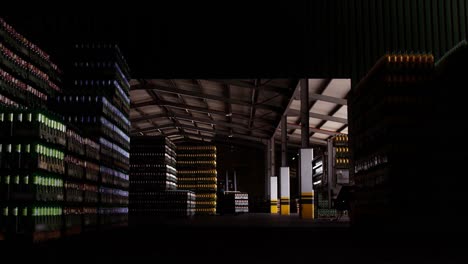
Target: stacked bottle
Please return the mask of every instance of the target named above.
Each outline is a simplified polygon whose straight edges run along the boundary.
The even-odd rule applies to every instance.
[[[0,199],[0,237],[7,238],[24,238],[28,240],[41,240],[59,237],[61,235],[64,193],[66,166],[65,160],[67,139],[66,134],[66,125],[61,117],[47,110],[47,100],[61,90],[58,86],[61,82],[60,77],[61,73],[57,66],[51,62],[49,56],[28,40],[0,18]]]
[[[196,214],[216,214],[217,173],[216,168],[216,147],[211,145],[181,145],[177,147],[177,161],[178,183],[178,189],[193,190],[196,195]]]
[[[370,71],[366,77],[354,88],[348,101],[349,109],[350,139],[349,143],[351,164],[347,163],[347,157],[342,164],[350,167],[351,179],[355,183],[356,189],[351,207],[351,219],[353,223],[378,225],[387,224],[394,227],[411,223],[406,219],[417,219],[425,214],[424,210],[429,211],[428,203],[423,202],[424,197],[423,190],[431,190],[422,186],[431,181],[426,179],[428,163],[426,153],[430,153],[430,147],[431,135],[422,131],[430,131],[433,124],[429,121],[433,94],[431,88],[431,81],[434,77],[434,57],[430,54],[391,54],[382,57]]]
[[[175,191],[177,184],[176,157],[175,146],[169,138],[162,136],[137,136],[132,138],[131,159],[130,211],[133,223],[145,223],[154,217],[187,216],[193,215],[194,211],[194,193],[187,191]]]
[[[70,132],[70,139],[84,143],[84,149],[76,149],[74,153],[67,156],[67,161],[70,177],[70,182],[80,183],[80,192],[83,198],[80,204],[76,204],[82,215],[84,228],[90,230],[101,227],[126,224],[128,216],[129,160],[130,141],[129,132],[130,128],[129,113],[130,106],[129,91],[129,70],[126,62],[116,45],[104,44],[80,44],[74,46],[70,56],[71,62],[66,69],[70,74],[67,85],[63,93],[53,98],[51,105],[56,111],[64,115],[65,121],[71,126],[76,127],[79,133]],[[77,138],[74,134],[81,134],[82,138]],[[78,212],[76,209],[70,212]]]

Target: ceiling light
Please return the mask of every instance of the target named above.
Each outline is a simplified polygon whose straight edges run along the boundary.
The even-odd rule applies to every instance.
[[[228,135],[229,138],[232,138],[233,136],[233,134]]]
[[[228,117],[232,116],[232,113],[227,113],[226,116]]]
[[[292,157],[292,160],[295,160],[295,157]]]
[[[144,135],[143,132],[140,132],[140,135]]]

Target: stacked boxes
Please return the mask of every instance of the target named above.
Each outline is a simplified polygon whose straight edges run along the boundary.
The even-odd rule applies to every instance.
[[[189,216],[194,215],[195,197],[194,192],[181,190],[176,190],[177,179],[175,146],[169,138],[162,136],[140,136],[131,138],[131,165],[130,206],[131,222],[137,224],[150,223],[156,217]]]
[[[61,73],[55,64],[51,62],[49,56],[7,24],[4,20],[0,19],[0,237],[7,238],[24,238],[28,240],[41,240],[59,237],[61,233],[64,195],[64,177],[66,173],[65,154],[67,141],[66,136],[66,126],[61,117],[47,110],[47,100],[60,91]]]
[[[178,183],[178,189],[193,190],[196,195],[196,214],[216,214],[216,202],[217,182],[216,159],[216,147],[211,145],[181,145],[177,147],[177,161]]]

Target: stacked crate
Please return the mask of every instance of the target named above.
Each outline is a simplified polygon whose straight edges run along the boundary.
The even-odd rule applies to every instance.
[[[223,200],[221,206],[221,212],[226,213],[236,214],[243,213],[248,213],[249,211],[248,194],[243,192],[235,191],[225,191],[224,194]]]
[[[131,165],[130,174],[131,178],[130,193],[130,206],[131,222],[136,224],[149,223],[156,217],[189,216],[193,215],[195,199],[193,192],[180,190],[176,192],[177,179],[175,146],[169,138],[162,136],[139,136],[131,138]]]
[[[195,214],[207,214],[212,215],[216,214],[216,202],[217,182],[216,159],[216,146],[208,145],[181,145],[177,147],[177,162],[178,184],[178,189],[191,190],[195,192],[196,196],[196,201]]]
[[[66,171],[65,161],[66,133],[67,128],[61,117],[47,110],[47,100],[60,91],[61,73],[55,64],[51,62],[49,56],[0,18],[0,210],[0,237],[13,239],[20,238],[36,241],[59,237],[61,233],[64,195],[63,188]]]
[[[52,106],[65,117],[66,122],[79,129],[82,133],[86,148],[84,157],[76,153],[70,153],[67,157],[67,163],[72,170],[74,177],[69,177],[67,186],[73,198],[76,194],[76,199],[72,198],[70,206],[71,214],[82,214],[83,227],[90,229],[126,224],[128,215],[129,161],[130,140],[129,133],[130,128],[129,115],[130,100],[129,95],[129,69],[118,47],[110,44],[81,44],[75,46],[71,54],[71,64],[67,69],[68,75],[66,88],[63,94],[55,97]]]
[[[349,122],[352,177],[355,183],[355,189],[350,216],[353,224],[371,225],[406,226],[418,227],[421,219],[431,214],[431,203],[427,195],[434,191],[431,186],[430,169],[427,163],[431,152],[431,133],[423,133],[431,130],[430,111],[433,97],[431,86],[434,74],[434,57],[429,54],[393,54],[382,57],[368,74],[352,91],[349,101]]]

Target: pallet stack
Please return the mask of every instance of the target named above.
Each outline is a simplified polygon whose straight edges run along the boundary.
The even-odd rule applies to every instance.
[[[432,139],[431,133],[424,133],[433,127],[430,111],[434,96],[431,90],[431,86],[434,76],[434,57],[429,54],[390,54],[380,59],[367,75],[352,91],[349,101],[349,122],[352,177],[355,183],[355,191],[353,195],[350,218],[353,224],[365,226],[396,226],[416,227],[420,226],[421,219],[429,216],[433,210],[428,194],[435,191],[431,182],[429,164],[431,148],[429,143]]]
[[[216,202],[217,182],[216,159],[216,146],[208,145],[181,145],[177,147],[177,162],[178,184],[178,189],[191,190],[195,192],[196,196],[196,204],[195,213],[200,215],[205,214],[212,215],[216,214]]]
[[[28,40],[0,18],[0,238],[15,239],[19,238],[36,241],[57,238],[61,236],[64,193],[64,177],[66,173],[65,157],[67,140],[66,135],[66,126],[61,117],[52,112],[47,110],[47,100],[61,90],[61,72],[55,64],[50,61],[50,56]]]
[[[190,216],[194,214],[195,196],[192,191],[176,190],[177,184],[176,157],[176,147],[169,138],[162,136],[136,136],[131,138],[131,150],[130,157],[131,165],[130,174],[131,178],[130,193],[130,211],[132,222],[136,224],[149,223],[156,217]]]

